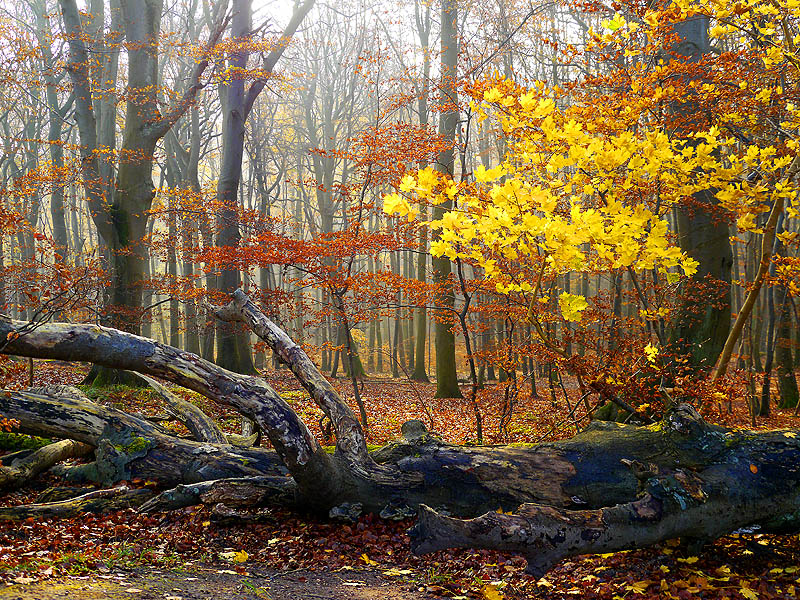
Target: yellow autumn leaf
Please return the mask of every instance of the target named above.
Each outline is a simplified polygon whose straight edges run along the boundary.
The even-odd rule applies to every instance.
[[[487,170],[483,165],[476,167],[474,173],[475,179],[479,182],[488,182],[496,180],[506,174],[506,172],[501,165]]]
[[[601,23],[603,27],[613,32],[618,30],[626,24],[626,20],[621,14],[617,12],[613,18],[609,20],[606,20]]]
[[[644,351],[646,355],[649,362],[655,364],[657,355],[659,354],[659,349],[651,343],[649,343],[645,346]]]
[[[748,588],[742,587],[738,590],[742,596],[748,600],[758,600],[759,596],[757,592]]]
[[[496,87],[492,87],[484,93],[484,101],[494,103],[499,102],[503,96],[500,90],[499,91]]]
[[[373,566],[377,566],[378,564],[377,562],[369,558],[367,554],[363,553],[360,557],[362,561],[364,561],[366,565]]]
[[[399,188],[401,192],[406,192],[406,193],[411,191],[415,188],[416,184],[416,179],[412,175],[408,174],[402,178],[401,183]]]
[[[696,273],[699,265],[699,262],[692,258],[687,256],[681,260],[681,267],[687,277],[690,277]]]
[[[394,193],[384,196],[384,212],[391,215],[397,212],[398,208],[405,200],[397,194]]]
[[[727,28],[720,25],[716,25],[710,29],[709,34],[712,38],[720,38],[724,36],[727,32]]]
[[[631,591],[637,594],[644,594],[649,586],[655,582],[648,580],[642,581],[636,582],[630,585],[626,585],[625,588],[627,591]]]
[[[384,571],[383,572],[384,575],[395,577],[399,577],[403,576],[412,575],[413,571],[406,569],[391,568]]]
[[[239,551],[229,551],[223,552],[219,554],[220,558],[230,562],[240,563],[244,563],[248,560],[249,556],[247,552],[243,550]]]
[[[588,303],[585,298],[585,297],[564,292],[559,297],[559,305],[563,318],[568,321],[580,321],[582,313],[588,307]]]
[[[496,585],[492,584],[487,584],[482,586],[480,591],[481,597],[485,600],[503,600],[505,597],[503,593],[498,589]]]

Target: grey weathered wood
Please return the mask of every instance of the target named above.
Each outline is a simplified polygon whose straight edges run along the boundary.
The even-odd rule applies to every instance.
[[[0,339],[8,339],[3,353],[54,359],[93,362],[110,368],[132,370],[171,381],[235,409],[242,414],[256,421],[294,477],[299,487],[314,491],[313,495],[325,498],[335,495],[340,484],[341,472],[335,465],[332,457],[323,450],[306,426],[283,399],[263,379],[237,374],[223,369],[197,356],[145,338],[102,326],[65,323],[47,323],[30,330],[25,322],[0,319]],[[14,338],[20,331],[24,334]]]
[[[153,496],[153,491],[148,489],[131,489],[122,487],[92,491],[74,498],[56,502],[31,504],[9,507],[0,507],[0,520],[24,520],[29,518],[40,519],[57,517],[62,518],[74,517],[86,512],[98,513],[137,507]]]
[[[691,408],[683,407],[675,415],[672,426],[686,429],[686,441],[691,443],[679,456],[693,459],[685,450],[695,450],[694,465],[676,459],[669,467],[626,461],[639,483],[639,496],[631,494],[628,501],[615,504],[609,499],[605,506],[578,510],[539,503],[522,504],[513,515],[491,512],[467,521],[440,515],[428,507],[421,507],[419,521],[412,533],[412,548],[419,554],[452,547],[491,548],[522,553],[528,561],[528,572],[540,577],[562,559],[574,555],[609,552],[645,547],[667,539],[680,538],[709,541],[742,527],[753,527],[769,532],[795,532],[800,527],[800,447],[792,431],[756,433],[708,428]]]
[[[0,463],[0,491],[8,491],[23,486],[31,480],[56,464],[67,459],[83,457],[91,454],[93,448],[89,445],[71,440],[62,440],[32,451],[24,451],[10,455],[3,456]]]
[[[175,395],[157,381],[147,375],[137,374],[166,401],[169,412],[178,418],[189,430],[197,441],[207,442],[217,444],[224,444],[228,443],[227,437],[212,420],[203,411],[193,404]]]
[[[169,486],[225,477],[238,477],[286,473],[280,460],[274,452],[258,448],[235,448],[226,444],[213,444],[182,439],[168,434],[147,420],[89,401],[74,388],[53,385],[37,388],[34,392],[12,391],[0,391],[0,415],[13,414],[19,423],[19,431],[44,437],[69,438],[95,449],[95,462],[64,471],[71,479],[95,481],[107,485],[136,478],[151,480],[165,486]]]

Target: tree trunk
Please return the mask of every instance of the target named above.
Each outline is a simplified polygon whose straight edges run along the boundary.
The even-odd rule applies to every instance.
[[[455,353],[455,336],[452,330],[454,313],[455,297],[452,283],[450,279],[452,268],[449,257],[432,257],[432,278],[437,287],[436,294],[435,346],[436,358],[436,398],[461,398],[462,394],[458,386]],[[448,142],[448,148],[440,153],[437,163],[438,170],[444,174],[452,177],[454,173],[455,139],[459,113],[455,82],[457,74],[458,58],[457,5],[453,0],[443,0],[441,4],[441,69],[442,73],[441,96],[442,111],[439,124],[439,134]],[[452,199],[446,201],[433,207],[433,220],[442,219],[445,213],[452,209]],[[433,240],[438,239],[438,231],[433,234]]]
[[[200,136],[199,113],[196,105],[191,108],[190,121],[190,144],[185,182],[184,186],[190,189],[193,195],[199,196],[201,192],[199,180]],[[195,262],[192,254],[195,244],[199,245],[197,217],[189,212],[181,211],[181,220],[183,236],[183,275],[192,287],[194,287],[195,269]],[[200,325],[198,317],[198,305],[195,297],[189,297],[186,302],[186,336],[185,349],[195,354],[200,354]]]
[[[6,277],[5,270],[5,248],[3,240],[4,236],[0,234],[0,312],[3,312],[7,310],[7,301],[5,281]]]
[[[775,347],[775,361],[777,365],[777,375],[779,395],[779,408],[797,407],[799,398],[798,387],[793,368],[792,343],[792,329],[791,298],[788,294],[788,290],[785,285],[776,286],[776,293],[778,297],[783,299],[780,309],[779,324],[777,332]]]
[[[153,154],[156,144],[193,102],[201,85],[199,80],[208,63],[207,59],[199,59],[189,80],[187,89],[175,104],[162,113],[158,97],[159,82],[158,57],[162,0],[132,0],[122,3],[112,2],[112,44],[118,40],[118,31],[124,31],[128,60],[128,70],[123,140],[115,185],[111,185],[112,167],[100,158],[107,146],[112,148],[116,124],[113,100],[107,101],[97,88],[105,90],[116,73],[118,48],[100,54],[100,61],[90,60],[85,38],[103,40],[103,18],[96,14],[102,11],[103,2],[91,2],[95,17],[84,26],[75,0],[60,0],[65,29],[68,33],[69,60],[66,65],[75,93],[75,113],[81,141],[81,165],[87,202],[99,234],[111,253],[111,276],[110,317],[112,323],[124,330],[139,333],[143,298],[141,284],[145,271],[146,250],[142,242],[155,191],[152,179]],[[219,22],[212,32],[206,47],[211,48],[220,36],[225,22],[220,14]],[[102,371],[94,381],[109,382],[118,378]],[[91,75],[100,72],[100,83]]]
[[[571,509],[540,503],[523,504],[512,516],[491,511],[467,522],[439,515],[423,506],[418,524],[412,534],[412,548],[417,552],[427,552],[450,547],[492,548],[522,553],[528,561],[527,572],[539,578],[562,559],[571,556],[645,547],[664,540],[681,537],[707,542],[739,528],[756,526],[762,531],[784,532],[797,530],[796,514],[800,505],[800,472],[796,462],[800,456],[800,448],[789,431],[758,434],[722,430],[705,425],[694,410],[684,406],[661,425],[678,453],[673,465],[644,464],[626,459],[638,484],[639,494],[613,504],[609,497],[602,508]],[[614,431],[604,438],[610,443],[617,436]],[[678,462],[686,457],[690,463]],[[584,437],[585,432],[572,439]]]
[[[36,450],[24,450],[3,456],[0,465],[0,490],[5,491],[20,487],[41,473],[52,467],[57,463],[67,459],[85,456],[92,452],[92,446],[70,440],[63,440],[48,445]]]
[[[290,21],[275,47],[264,59],[260,77],[247,88],[243,76],[232,77],[221,89],[223,112],[221,169],[217,187],[217,199],[221,207],[217,222],[219,230],[217,246],[233,249],[238,247],[241,239],[238,211],[238,193],[241,180],[246,119],[258,95],[265,85],[266,75],[272,71],[298,26],[313,5],[314,0],[307,0],[301,5],[296,3]],[[252,358],[248,337],[229,327],[217,329],[217,360],[220,365],[240,373],[256,374]],[[232,52],[229,61],[230,69],[234,72],[246,72],[249,54],[247,48],[253,33],[251,21],[252,0],[234,0],[231,35],[241,46]],[[227,264],[217,280],[219,290],[231,294],[241,283],[240,270],[233,264]]]
[[[18,521],[30,519],[38,520],[56,517],[63,518],[73,517],[86,513],[96,513],[138,507],[153,496],[153,491],[148,489],[130,489],[123,486],[110,489],[95,490],[74,498],[61,501],[41,504],[33,504],[5,507],[0,508],[0,520],[13,520]]]
[[[170,204],[168,208],[168,233],[167,256],[167,271],[170,278],[170,284],[173,290],[170,292],[169,309],[169,345],[176,347],[181,347],[180,324],[180,315],[177,295],[178,283],[178,273],[177,250],[178,243],[177,228],[177,214],[178,208],[176,204],[176,199],[174,195],[169,199]]]
[[[245,107],[246,97],[245,80],[241,77],[234,77],[220,88],[223,110],[221,167],[217,188],[217,200],[221,208],[217,218],[218,235],[217,246],[229,250],[234,250],[240,245],[241,235],[239,230],[238,195],[241,179],[244,145],[246,112]],[[243,333],[229,324],[223,323],[217,327],[217,361],[222,367],[241,373],[252,374],[256,373],[249,347],[242,343]],[[237,0],[233,7],[232,38],[245,45],[251,32],[251,0]],[[240,270],[232,264],[224,267],[217,280],[220,291],[229,294],[241,286]],[[246,69],[249,54],[245,49],[232,52],[229,60],[230,68],[235,71]]]
[[[427,4],[422,13],[419,0],[415,0],[415,18],[420,44],[423,49],[422,85],[419,90],[418,107],[420,127],[427,127],[429,123],[428,97],[430,85],[429,77],[431,64],[429,48],[429,40],[431,29],[431,6]],[[414,369],[411,375],[411,380],[425,383],[429,382],[425,364],[425,353],[427,330],[427,306],[423,303],[414,312],[415,341],[414,356]],[[428,233],[427,228],[421,226],[419,230],[416,278],[422,284],[426,284],[428,253],[427,239]],[[427,221],[428,211],[426,204],[420,203],[420,221]],[[425,168],[426,163],[420,163],[420,169]]]
[[[344,503],[360,503],[365,510],[388,516],[413,513],[420,504],[447,509],[451,515],[470,517],[489,512],[471,523],[451,520],[424,509],[414,544],[418,552],[453,546],[491,547],[521,552],[530,560],[529,570],[540,575],[563,557],[576,554],[633,548],[680,536],[707,540],[741,527],[759,525],[765,532],[796,529],[800,498],[800,442],[793,431],[751,432],[708,425],[689,405],[681,405],[661,422],[645,427],[596,422],[569,440],[549,444],[484,447],[455,447],[420,429],[404,427],[404,438],[370,455],[358,420],[300,347],[260,312],[240,290],[235,293],[233,304],[216,311],[220,318],[245,322],[284,361],[332,423],[337,441],[333,456],[324,451],[292,409],[261,379],[231,373],[192,354],[116,330],[90,325],[42,324],[32,330],[26,323],[0,319],[0,339],[5,339],[4,353],[51,359],[93,361],[114,368],[128,368],[172,381],[229,406],[256,421],[291,474],[292,501],[312,509],[327,511]],[[123,456],[120,477],[130,478],[130,470],[180,482],[189,456],[210,468],[209,480],[221,472],[204,450],[221,446],[183,440],[179,457],[177,439],[134,417],[76,399],[53,393],[6,392],[0,396],[0,414],[20,420],[23,429],[95,444],[111,457]],[[202,490],[216,489],[214,498],[222,503],[227,493],[240,497],[242,486],[219,483],[199,485]],[[265,467],[241,460],[242,456],[268,456],[253,449],[249,455],[237,449],[239,472],[252,469],[271,476],[272,463]],[[204,500],[181,489],[171,491],[174,504]],[[516,515],[497,515],[496,510],[519,510]],[[191,473],[200,481],[203,469],[192,468]],[[268,490],[275,482],[274,477],[263,484]],[[276,495],[286,497],[285,488]]]
[[[731,312],[731,280],[732,252],[729,240],[729,228],[726,219],[718,214],[718,203],[712,190],[696,193],[685,206],[678,207],[677,216],[678,242],[681,248],[699,263],[697,272],[687,283],[676,326],[671,336],[672,342],[691,357],[692,365],[707,372],[714,366],[724,347],[730,330]],[[674,59],[689,63],[698,63],[710,49],[708,33],[708,17],[696,15],[672,26],[679,39],[672,49]],[[677,135],[684,136],[699,124],[703,109],[689,93],[681,101],[672,103],[671,110],[678,119],[686,123],[678,127]],[[713,301],[697,303],[697,297],[713,295]]]

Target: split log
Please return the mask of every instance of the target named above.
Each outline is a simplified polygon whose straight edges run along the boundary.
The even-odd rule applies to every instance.
[[[341,479],[343,471],[323,448],[288,404],[261,378],[237,374],[217,366],[194,354],[125,332],[95,325],[64,323],[48,323],[32,328],[26,323],[0,316],[0,338],[5,340],[1,352],[20,356],[89,362],[115,369],[129,370],[163,379],[187,388],[234,409],[257,422],[294,478],[301,492],[305,491],[311,504],[327,504],[327,499],[338,497],[344,485]]]
[[[131,489],[123,486],[118,488],[95,490],[73,498],[57,502],[24,505],[9,507],[0,507],[0,520],[24,520],[30,518],[38,519],[51,518],[68,518],[77,516],[84,513],[98,513],[138,507],[153,496],[153,491],[146,489]]]
[[[524,553],[531,562],[531,572],[541,573],[562,557],[580,553],[629,548],[676,536],[710,538],[746,525],[772,531],[797,529],[800,518],[800,444],[792,431],[759,433],[731,430],[707,424],[691,406],[680,406],[661,422],[644,427],[596,422],[571,439],[556,443],[491,447],[456,447],[429,435],[409,436],[375,457],[369,454],[357,419],[302,351],[239,291],[231,305],[219,311],[221,316],[243,320],[282,357],[332,422],[337,440],[334,455],[327,455],[295,413],[262,379],[232,374],[192,354],[116,330],[89,325],[47,324],[24,331],[23,323],[0,319],[0,338],[9,340],[3,352],[26,356],[90,361],[110,367],[131,369],[186,386],[255,420],[291,473],[295,501],[308,508],[327,511],[336,506],[361,504],[365,511],[407,514],[423,504],[462,517],[484,516],[470,521],[458,521],[424,510],[414,542],[418,551],[462,545],[503,548]],[[221,483],[198,486],[199,491],[216,487],[218,503],[242,493]],[[200,500],[203,493],[183,490],[174,496],[181,502]],[[22,406],[6,412],[0,404],[0,413],[15,419]],[[516,515],[500,515],[497,510],[518,511]]]
[[[37,388],[33,391],[0,391],[0,415],[14,414],[19,423],[19,432],[45,437],[72,439],[95,448],[95,462],[73,468],[66,472],[71,480],[87,480],[107,485],[136,478],[151,480],[165,486],[230,477],[260,476],[268,473],[278,475],[288,473],[277,455],[273,452],[258,448],[234,448],[228,445],[204,443],[186,440],[168,434],[152,423],[115,409],[91,402],[76,388],[55,385]]]
[[[233,292],[233,301],[227,307],[214,309],[215,314],[220,320],[242,322],[248,325],[276,354],[289,368],[330,420],[336,432],[337,451],[352,464],[368,465],[367,469],[373,468],[367,455],[366,443],[361,426],[352,410],[344,403],[327,380],[318,370],[306,353],[284,332],[261,312],[241,289]]]
[[[0,491],[9,491],[20,487],[58,463],[71,458],[80,458],[90,455],[93,450],[92,446],[71,440],[63,440],[45,446],[36,450],[25,450],[0,457]]]
[[[492,512],[470,520],[461,520],[438,514],[427,506],[420,507],[419,521],[412,531],[412,549],[419,554],[454,547],[502,549],[523,554],[528,562],[527,571],[540,578],[561,559],[571,556],[646,547],[666,539],[685,538],[705,542],[744,527],[779,533],[794,532],[800,529],[800,448],[792,431],[755,434],[749,432],[720,430],[704,437],[705,464],[666,469],[627,460],[642,489],[639,499],[595,509],[571,510],[540,504],[522,504],[513,515]],[[685,406],[680,410],[692,414],[694,409]]]
[[[255,507],[271,504],[291,506],[296,499],[296,486],[290,477],[276,477],[265,476],[261,477],[233,478],[201,482],[189,485],[180,485],[153,498],[140,507],[141,512],[165,511],[200,504],[212,505],[221,504],[237,507]]]

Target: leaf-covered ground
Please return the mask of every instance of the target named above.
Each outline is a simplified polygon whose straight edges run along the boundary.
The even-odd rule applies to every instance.
[[[411,554],[406,533],[412,522],[388,522],[367,515],[352,525],[332,523],[307,515],[266,509],[245,523],[216,522],[205,508],[190,509],[146,516],[130,511],[71,519],[0,523],[0,580],[15,587],[42,580],[60,581],[67,575],[89,575],[100,578],[116,572],[136,572],[146,568],[170,569],[202,564],[209,572],[228,571],[241,574],[260,569],[274,569],[283,572],[365,573],[419,595],[452,598],[721,598],[793,598],[800,588],[800,540],[799,536],[733,535],[716,541],[695,556],[677,540],[642,551],[582,557],[563,562],[540,581],[524,575],[524,561],[518,557],[490,551],[450,551],[418,557]],[[432,386],[385,380],[367,380],[363,392],[370,420],[369,443],[377,445],[398,437],[401,423],[412,418],[421,419],[450,442],[474,442],[473,412],[465,400],[434,400]],[[506,440],[497,430],[503,397],[490,389],[482,395],[481,406],[485,416],[486,443],[550,440],[576,433],[567,416],[570,410],[563,399],[554,407],[549,399],[519,398]],[[286,370],[269,375],[269,379],[320,437],[319,411],[302,393]],[[146,390],[113,389],[97,400],[130,408],[131,401],[144,413],[163,413],[158,399]],[[37,362],[33,383],[79,382],[83,372],[57,363]],[[44,488],[59,482],[47,475],[28,488],[0,498],[3,506],[33,501]],[[750,424],[745,404],[734,403],[731,415],[712,406],[708,418],[740,426]],[[195,397],[191,397],[233,432],[240,425],[236,416]],[[770,419],[758,419],[759,428],[797,426],[791,411],[774,411]],[[27,386],[27,373],[21,369],[10,385]],[[347,396],[347,386],[342,382],[341,391]]]

